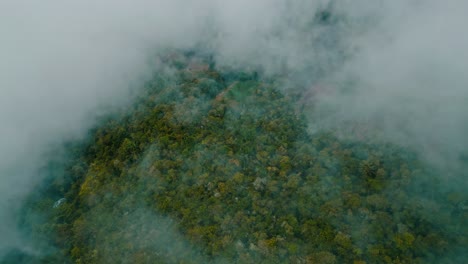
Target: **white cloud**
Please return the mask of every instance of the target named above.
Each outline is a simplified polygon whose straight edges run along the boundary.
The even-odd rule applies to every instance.
[[[466,149],[468,78],[466,73],[468,57],[468,35],[464,29],[468,23],[466,1],[372,1],[368,0],[352,1],[289,1],[285,0],[231,1],[203,0],[199,1],[165,0],[109,1],[8,0],[0,2],[0,199],[0,222],[11,224],[12,220],[8,206],[10,200],[27,192],[35,178],[35,169],[43,162],[40,156],[50,143],[58,143],[67,138],[82,135],[92,124],[97,111],[111,105],[119,105],[127,100],[131,83],[147,73],[149,56],[159,47],[189,48],[201,43],[214,52],[220,65],[255,66],[274,73],[286,68],[302,74],[306,80],[329,79],[338,86],[348,75],[358,80],[355,91],[349,95],[336,94],[331,98],[324,98],[317,111],[332,108],[334,113],[326,122],[334,123],[344,119],[369,120],[382,123],[388,139],[407,143],[424,150],[443,163],[445,154]],[[312,23],[317,11],[329,5],[342,19],[332,27]],[[9,243],[2,238],[0,242],[0,250]],[[6,225],[0,225],[0,234],[6,234]],[[350,55],[345,61],[340,52]],[[10,228],[8,240],[15,235]]]

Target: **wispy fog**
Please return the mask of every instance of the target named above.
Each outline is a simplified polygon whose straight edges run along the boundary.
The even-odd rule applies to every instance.
[[[39,181],[36,170],[46,161],[40,157],[49,146],[69,139],[82,137],[94,123],[96,117],[129,101],[134,90],[154,65],[152,55],[164,49],[190,49],[201,48],[213,54],[218,65],[258,70],[270,75],[296,76],[307,89],[314,89],[319,84],[330,91],[319,95],[311,109],[323,119],[311,129],[337,128],[350,121],[356,121],[381,132],[379,138],[411,147],[433,162],[444,167],[458,166],[460,155],[468,149],[468,67],[467,1],[458,0],[444,1],[374,1],[366,0],[326,1],[248,0],[230,1],[203,0],[199,1],[165,0],[110,1],[7,0],[0,2],[0,232],[0,256],[6,248],[20,244],[14,225],[17,202]]]

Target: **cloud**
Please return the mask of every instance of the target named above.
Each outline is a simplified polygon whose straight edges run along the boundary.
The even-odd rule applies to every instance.
[[[353,39],[358,48],[351,59],[347,61],[341,71],[332,77],[332,81],[353,79],[355,83],[353,87],[346,87],[345,82],[340,83],[342,89],[351,91],[335,94],[324,101],[326,106],[337,111],[330,118],[335,121],[346,119],[351,120],[360,120],[380,129],[384,137],[388,140],[412,147],[427,158],[441,166],[449,167],[457,163],[458,155],[468,147],[465,139],[468,132],[468,115],[466,115],[468,98],[468,77],[464,73],[467,66],[468,52],[465,47],[468,43],[468,37],[464,32],[463,26],[467,21],[463,11],[468,5],[461,1],[450,1],[446,3],[435,1],[398,1],[382,5],[375,10],[371,10],[371,14],[381,14],[381,19],[367,32]]]
[[[463,32],[468,19],[464,13],[468,6],[465,1],[372,1],[368,0],[350,1],[289,1],[285,0],[231,1],[203,0],[199,1],[165,0],[109,1],[7,0],[0,3],[0,221],[0,252],[15,241],[16,231],[10,228],[14,223],[15,199],[27,194],[38,180],[36,170],[45,162],[40,156],[52,144],[58,144],[64,140],[83,136],[94,123],[96,116],[128,102],[135,87],[153,68],[152,55],[165,48],[188,49],[201,47],[213,53],[218,65],[262,70],[268,74],[282,74],[286,71],[308,87],[323,83],[331,87],[333,93],[318,96],[318,103],[314,103],[314,115],[323,115],[318,125],[327,128],[339,126],[346,121],[360,121],[383,131],[383,138],[421,150],[428,157],[443,165],[452,164],[459,154],[467,149],[466,136],[468,132],[468,78],[466,72],[468,57],[468,35]],[[332,18],[327,20],[326,13],[330,11]]]

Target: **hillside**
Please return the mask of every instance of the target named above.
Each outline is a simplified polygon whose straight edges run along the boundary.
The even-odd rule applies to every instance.
[[[105,117],[84,141],[66,143],[63,154],[53,160],[42,171],[48,178],[24,204],[24,218],[19,222],[33,246],[43,249],[40,255],[23,252],[11,252],[9,262],[52,263],[353,263],[460,263],[467,245],[467,228],[468,212],[464,203],[468,198],[465,192],[442,187],[430,166],[419,160],[417,155],[398,145],[342,140],[331,131],[310,134],[307,126],[312,126],[296,102],[300,100],[301,94],[278,89],[279,79],[263,79],[257,74],[216,68],[208,59],[178,53],[165,58],[172,67],[156,72],[144,86],[133,104],[119,113]]]

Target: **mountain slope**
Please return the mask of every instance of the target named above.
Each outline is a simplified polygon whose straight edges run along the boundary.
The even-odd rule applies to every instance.
[[[395,145],[343,141],[328,133],[308,135],[306,119],[295,105],[296,96],[279,91],[273,82],[260,79],[256,74],[217,70],[207,60],[178,54],[166,58],[173,67],[155,74],[142,90],[135,104],[116,116],[111,116],[92,132],[89,141],[70,143],[66,150],[68,159],[43,169],[50,179],[27,203],[23,223],[38,241],[53,240],[35,245],[47,249],[30,262],[121,263],[379,263],[425,263],[436,260],[449,263],[456,260],[466,243],[467,228],[459,225],[468,218],[467,211],[459,205],[467,196],[459,192],[433,191],[437,184],[415,155]],[[62,197],[66,198],[54,208],[54,203]],[[19,258],[12,252],[11,259]]]

